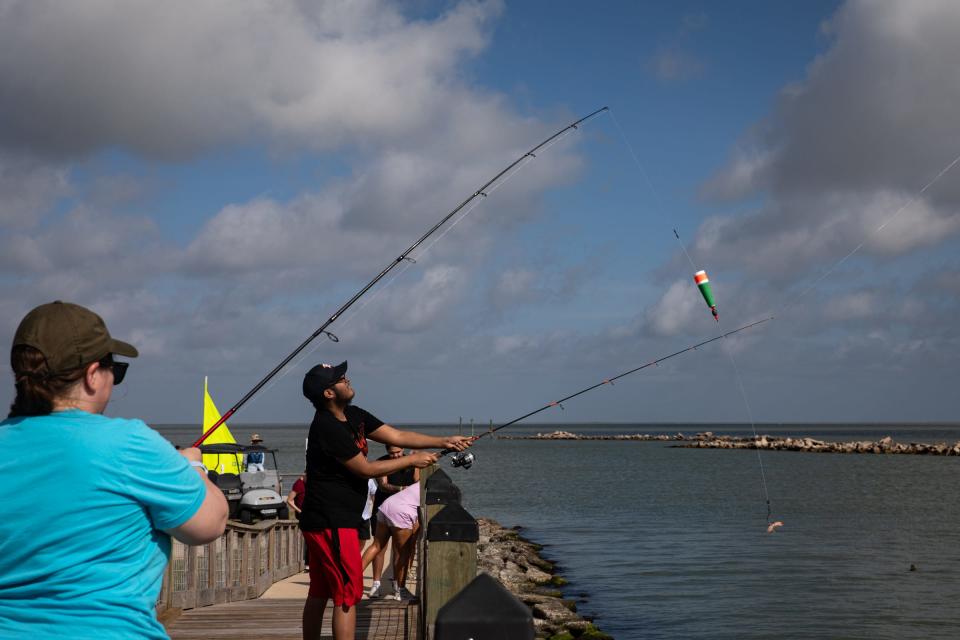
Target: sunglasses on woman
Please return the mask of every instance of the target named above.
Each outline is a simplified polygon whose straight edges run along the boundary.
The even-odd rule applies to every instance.
[[[108,356],[99,362],[100,366],[104,368],[109,368],[112,370],[114,379],[113,382],[114,386],[119,385],[124,379],[130,363],[124,362],[119,362],[113,361],[111,356]]]

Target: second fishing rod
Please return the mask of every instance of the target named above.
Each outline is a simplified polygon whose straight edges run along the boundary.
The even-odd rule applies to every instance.
[[[772,316],[742,326],[738,328],[686,347],[670,354],[663,356],[639,366],[623,372],[551,402],[512,420],[490,429],[475,437],[474,442],[488,435],[515,424],[546,410],[558,406],[563,408],[563,403],[606,385],[611,385],[617,380],[683,354],[758,326],[773,320]],[[444,449],[439,454],[440,458],[452,453],[451,466],[469,469],[476,460],[475,454],[469,451],[457,452],[451,449]]]

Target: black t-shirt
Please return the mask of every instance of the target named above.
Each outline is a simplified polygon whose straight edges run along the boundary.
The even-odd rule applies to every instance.
[[[414,468],[410,467],[393,473],[387,476],[387,483],[395,486],[406,487],[414,484]],[[375,509],[379,507],[392,493],[385,493],[379,486],[375,498]],[[377,458],[378,461],[388,460],[392,459],[389,454]]]
[[[358,528],[362,521],[361,515],[368,495],[368,481],[350,472],[342,463],[361,453],[366,456],[368,451],[366,436],[384,423],[368,412],[358,407],[348,406],[344,411],[347,421],[343,423],[325,409],[318,409],[310,428],[306,458],[307,462],[307,490],[300,522],[301,530],[314,531],[330,528]]]

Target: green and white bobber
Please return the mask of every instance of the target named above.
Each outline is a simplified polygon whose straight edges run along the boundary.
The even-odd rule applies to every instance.
[[[714,301],[708,277],[704,269],[694,274],[694,279],[706,303],[710,308],[712,314],[716,321],[719,322],[719,317],[715,302]]]

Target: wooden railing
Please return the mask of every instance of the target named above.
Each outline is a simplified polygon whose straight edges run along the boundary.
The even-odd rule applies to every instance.
[[[295,520],[268,520],[248,526],[230,520],[223,535],[213,542],[198,546],[188,546],[173,539],[171,558],[164,573],[163,584],[157,606],[158,615],[163,616],[168,610],[183,610],[223,603],[257,598],[274,583],[303,570],[303,539]]]

